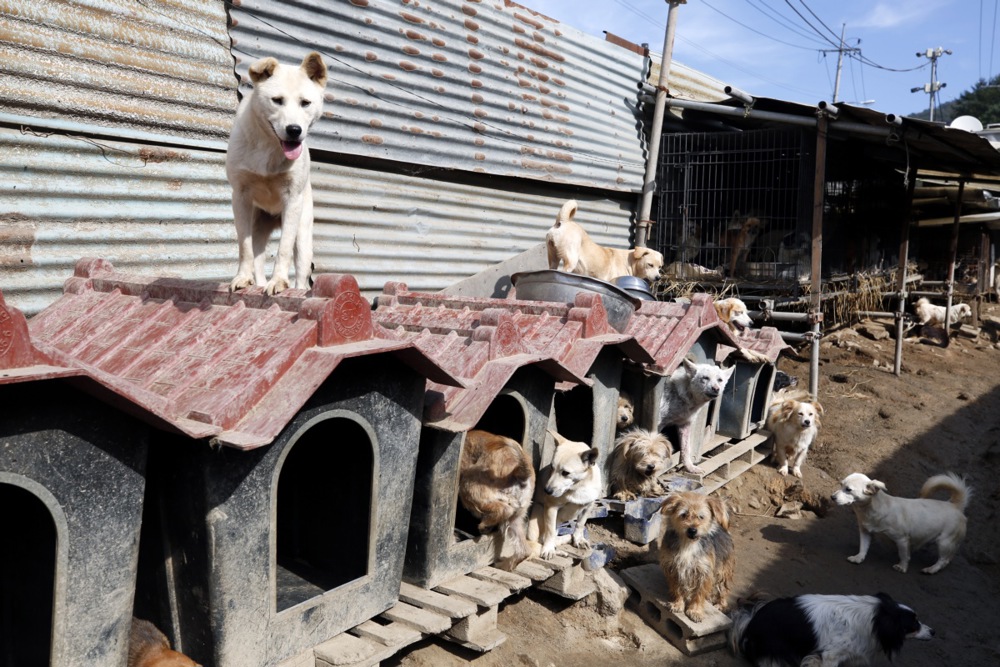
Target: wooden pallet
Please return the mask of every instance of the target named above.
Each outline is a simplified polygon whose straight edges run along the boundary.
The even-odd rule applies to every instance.
[[[512,572],[486,567],[446,582],[430,590],[402,583],[398,604],[381,614],[283,663],[278,667],[374,667],[424,637],[438,636],[478,652],[490,651],[506,641],[506,635],[497,628],[499,605],[507,598],[532,586],[575,600],[588,596],[597,589],[590,574],[592,556],[601,550],[585,551],[566,545],[558,549],[555,557],[550,560],[532,558],[523,562]]]
[[[699,475],[679,471],[663,478],[664,486],[670,489],[695,490],[710,493],[718,489],[767,457],[770,452],[766,449],[767,434],[757,432],[737,442],[718,435],[707,444],[712,447],[698,464],[706,473]],[[625,501],[606,499],[601,501],[609,513],[622,515],[624,524],[623,532],[624,538],[636,544],[645,545],[657,538],[662,531],[661,516],[658,511],[664,497],[654,497]],[[679,455],[674,453],[675,464]]]
[[[732,624],[727,616],[711,605],[707,605],[705,617],[701,622],[695,623],[685,615],[672,612],[669,607],[669,593],[665,577],[658,564],[647,564],[626,569],[621,572],[622,579],[639,594],[639,600],[636,611],[647,623],[685,654],[693,655],[725,647],[727,643],[727,634]]]

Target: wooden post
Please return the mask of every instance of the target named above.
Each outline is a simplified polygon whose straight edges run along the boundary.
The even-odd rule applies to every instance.
[[[965,181],[960,179],[955,209],[955,214],[951,238],[949,258],[949,265],[947,283],[947,295],[944,326],[945,330],[945,347],[949,344],[951,339],[950,324],[950,317],[952,309],[954,286],[954,279],[958,249],[960,220],[962,208],[962,201],[964,194]]]

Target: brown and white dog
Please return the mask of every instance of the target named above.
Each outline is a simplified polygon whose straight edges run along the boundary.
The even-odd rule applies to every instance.
[[[630,427],[634,422],[634,404],[630,395],[624,392],[620,392],[618,397],[616,419],[616,431],[622,431]]]
[[[556,447],[551,463],[541,469],[528,525],[528,538],[531,543],[531,550],[545,559],[551,559],[555,554],[556,547],[571,542],[575,547],[586,549],[590,546],[585,536],[585,526],[591,506],[602,495],[603,483],[601,472],[596,463],[600,451],[583,443],[569,440],[551,429],[549,433],[555,440]],[[558,536],[558,524],[575,518],[576,523],[572,535]]]
[[[737,337],[742,331],[751,327],[753,323],[746,305],[741,299],[733,297],[714,301],[714,307],[719,318]]]
[[[497,562],[498,568],[511,570],[528,556],[525,528],[526,517],[535,489],[535,472],[528,452],[517,442],[509,438],[480,430],[471,430],[466,435],[460,465],[459,497],[464,507],[480,520],[478,530],[484,534],[499,530],[503,541],[498,543],[502,552],[509,531],[513,539],[509,548],[510,555]]]
[[[778,466],[778,472],[782,475],[787,475],[791,466],[792,475],[802,478],[802,468],[810,447],[818,435],[823,408],[819,402],[811,399],[799,400],[790,397],[776,400],[769,407],[766,419],[766,428],[771,432],[773,440],[773,455]]]
[[[546,235],[548,262],[550,269],[558,269],[561,261],[564,271],[611,282],[619,276],[637,276],[651,283],[657,279],[663,264],[663,257],[659,252],[649,248],[636,248],[628,250],[603,247],[594,242],[583,228],[573,220],[578,208],[577,200],[568,200],[561,208],[555,222]]]
[[[609,490],[614,498],[621,500],[633,500],[639,497],[652,497],[663,495],[664,491],[658,477],[671,467],[671,446],[668,439],[662,433],[639,428],[635,428],[624,433],[617,439],[611,457],[611,467],[609,479]]]
[[[735,569],[735,553],[733,541],[728,531],[729,515],[725,504],[720,498],[696,492],[675,492],[668,495],[661,506],[660,512],[666,520],[666,526],[658,544],[659,562],[667,581],[670,592],[669,604],[671,611],[676,614],[685,613],[694,623],[703,620],[706,604],[714,604],[723,613],[728,607],[728,596]]]
[[[744,265],[750,248],[753,244],[761,230],[763,225],[759,217],[750,214],[742,215],[736,210],[725,232],[722,246],[730,248],[730,257],[727,275],[731,277]]]
[[[169,641],[165,635],[151,622],[133,617],[131,622],[129,647],[127,667],[200,667],[196,662],[186,656],[171,649]]]

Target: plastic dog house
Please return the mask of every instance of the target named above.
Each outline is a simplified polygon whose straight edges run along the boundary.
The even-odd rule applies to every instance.
[[[294,656],[386,610],[398,601],[426,379],[445,385],[457,382],[409,342],[377,337],[369,307],[351,276],[320,275],[310,293],[291,289],[271,299],[257,287],[232,295],[224,285],[173,279],[150,279],[119,273],[103,260],[81,260],[61,299],[31,320],[31,333],[41,351],[64,366],[85,370],[108,396],[158,427],[150,439],[147,496],[137,570],[121,570],[137,580],[136,611],[155,620],[193,659],[220,667],[266,667]]]

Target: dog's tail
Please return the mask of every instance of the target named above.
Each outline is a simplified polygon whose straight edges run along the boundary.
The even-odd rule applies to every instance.
[[[939,490],[946,490],[950,496],[950,502],[957,508],[964,513],[972,490],[965,482],[965,481],[953,473],[949,473],[932,476],[924,484],[920,492],[921,498],[927,498]]]
[[[557,216],[556,221],[554,226],[556,227],[560,226],[563,222],[572,220],[577,212],[578,208],[578,202],[575,200],[567,200],[562,206]]]

